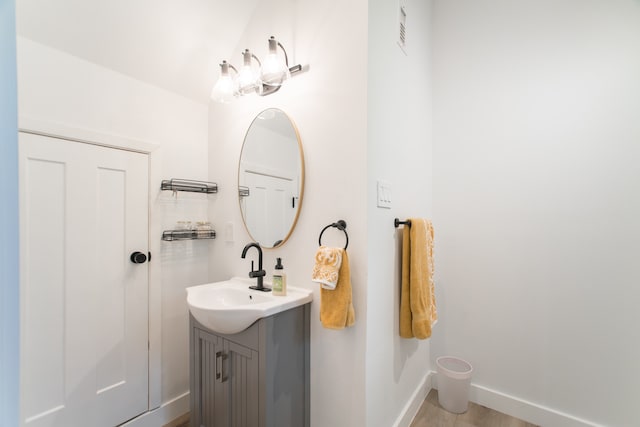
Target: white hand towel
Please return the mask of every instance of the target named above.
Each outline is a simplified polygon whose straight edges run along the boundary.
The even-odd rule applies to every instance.
[[[329,290],[335,289],[339,278],[339,273],[342,262],[342,250],[339,248],[334,248],[321,246],[318,250],[315,256],[315,263],[312,275],[312,282],[322,283],[322,288]]]

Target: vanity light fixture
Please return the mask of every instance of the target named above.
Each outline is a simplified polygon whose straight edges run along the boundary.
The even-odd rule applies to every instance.
[[[299,64],[289,67],[288,56],[283,45],[272,36],[268,39],[269,53],[262,62],[247,48],[243,53],[243,65],[239,71],[225,60],[221,65],[221,74],[212,91],[211,98],[215,101],[223,103],[229,103],[236,97],[254,93],[263,96],[273,93],[279,90],[285,80],[302,71],[302,66]],[[233,69],[236,73],[235,79],[230,75],[229,68]],[[252,58],[256,60],[259,69],[253,66]],[[282,51],[284,58],[278,54],[278,46]]]

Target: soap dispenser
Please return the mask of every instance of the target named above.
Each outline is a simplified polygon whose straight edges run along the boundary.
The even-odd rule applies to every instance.
[[[286,273],[281,262],[281,258],[277,258],[277,263],[274,270],[272,281],[272,294],[275,296],[285,296],[287,291],[286,282]]]

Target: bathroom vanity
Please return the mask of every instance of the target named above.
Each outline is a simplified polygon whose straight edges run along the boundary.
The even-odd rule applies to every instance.
[[[310,302],[290,309],[259,319],[245,330],[232,334],[223,334],[210,330],[190,315],[191,427],[310,427],[310,389],[309,380],[310,358]]]

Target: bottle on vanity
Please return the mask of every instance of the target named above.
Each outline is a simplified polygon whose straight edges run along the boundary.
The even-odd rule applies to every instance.
[[[281,258],[277,258],[277,263],[274,270],[272,281],[272,291],[273,295],[278,296],[285,296],[287,291],[286,280],[286,273],[281,262]]]

